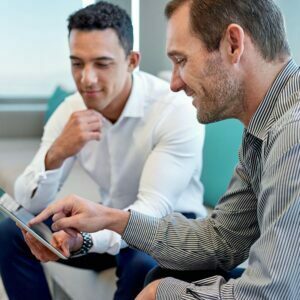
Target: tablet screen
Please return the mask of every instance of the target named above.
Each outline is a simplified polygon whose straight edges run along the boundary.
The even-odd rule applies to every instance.
[[[28,231],[32,234],[41,242],[48,248],[62,259],[68,259],[64,255],[51,245],[52,233],[50,229],[45,223],[41,223],[34,225],[30,227],[27,226],[28,222],[35,216],[20,205],[10,196],[0,189],[0,210],[2,211],[11,218],[15,221],[19,223],[24,229]]]

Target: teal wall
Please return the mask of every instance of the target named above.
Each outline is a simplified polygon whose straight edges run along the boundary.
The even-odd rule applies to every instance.
[[[282,11],[284,15],[286,24],[288,38],[291,48],[293,56],[296,60],[299,65],[300,63],[300,21],[299,17],[300,7],[300,1],[298,0],[276,0],[275,2],[278,4]]]
[[[241,144],[243,129],[244,128],[240,122],[236,120],[230,119],[224,121],[208,124],[206,126],[205,140],[203,152],[203,164],[201,180],[204,186],[204,203],[210,207],[214,207],[227,188],[238,160],[238,152]]]

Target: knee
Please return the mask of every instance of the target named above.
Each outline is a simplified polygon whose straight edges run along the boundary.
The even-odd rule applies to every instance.
[[[125,268],[131,276],[139,276],[142,278],[146,277],[145,276],[149,271],[150,270],[157,265],[156,261],[153,258],[146,254],[142,252],[135,250],[130,249],[128,254],[128,251],[125,256],[122,257],[121,269],[126,273]]]
[[[0,251],[0,263],[1,263],[10,257],[14,255],[16,249],[16,245],[18,245],[18,241],[22,241],[23,239],[22,235],[20,230],[13,221],[9,219],[6,219],[1,222],[0,223],[0,246],[1,244]]]
[[[160,279],[164,277],[163,270],[161,267],[157,266],[156,266],[150,270],[147,274],[144,281],[144,286],[146,286],[152,282],[158,279]]]
[[[139,268],[137,269],[143,270],[143,272],[145,275],[153,268],[157,265],[156,261],[151,257],[148,255],[144,253],[141,253],[141,255],[136,255],[132,261],[132,267]]]

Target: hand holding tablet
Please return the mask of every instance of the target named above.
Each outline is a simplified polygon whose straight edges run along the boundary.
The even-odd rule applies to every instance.
[[[41,248],[41,245],[32,239],[27,233],[27,231],[31,235],[50,250],[54,254],[58,257],[62,259],[68,259],[67,252],[64,254],[60,248],[64,246],[58,244],[63,242],[61,236],[60,238],[61,233],[56,233],[57,237],[53,240],[53,234],[49,227],[44,223],[36,224],[29,227],[28,224],[30,220],[34,218],[34,215],[29,212],[15,201],[15,200],[1,189],[0,190],[0,211],[4,212],[8,216],[17,223],[19,227],[23,228],[23,233],[30,244],[30,245],[34,245],[34,249],[42,251],[45,248]],[[52,240],[57,243],[57,248],[52,245],[51,242]],[[54,255],[52,260],[56,260]]]

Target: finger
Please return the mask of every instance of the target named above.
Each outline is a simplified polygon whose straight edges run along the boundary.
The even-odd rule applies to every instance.
[[[52,205],[48,207],[35,217],[28,223],[28,226],[31,226],[40,223],[45,220],[47,219],[54,214],[58,212],[55,211],[55,207],[53,207]]]
[[[62,199],[50,205],[38,215],[29,222],[28,225],[31,226],[35,224],[41,223],[43,221],[47,219],[51,216],[57,214],[61,212],[71,211],[72,207],[72,201],[68,201],[68,199]]]
[[[74,215],[76,216],[71,216],[64,218],[60,219],[57,221],[53,223],[51,227],[53,231],[66,230],[71,229],[69,228],[75,229],[79,231],[82,231],[80,227],[79,229],[81,223],[80,219],[81,219],[80,215]]]
[[[101,115],[96,115],[94,114],[90,116],[86,119],[87,123],[87,124],[98,123],[102,128],[102,122],[103,124],[102,117]]]
[[[93,116],[88,118],[82,119],[80,121],[80,127],[81,131],[88,131],[90,130],[90,126],[97,126],[99,129],[102,128],[102,121],[99,120],[99,118]]]
[[[76,238],[79,232],[76,230],[71,228],[67,228],[63,230],[71,236],[75,238]]]
[[[85,123],[89,123],[94,121],[96,120],[100,120],[101,123],[102,121],[102,115],[98,112],[92,109],[87,109],[89,110],[78,111],[72,114],[72,116],[76,118],[81,120],[81,121]]]
[[[101,132],[91,132],[87,133],[86,137],[87,141],[95,140],[99,141],[101,138]]]
[[[60,247],[61,242],[54,237],[53,236],[50,242],[50,243],[53,247],[59,249],[57,248],[61,248]]]
[[[25,233],[26,241],[29,243],[33,246],[39,249],[45,248],[45,246],[40,242],[32,235],[29,233],[27,232]]]
[[[22,231],[25,229],[19,224],[21,223],[17,222],[15,223],[18,228]]]
[[[49,250],[37,240],[29,233],[27,233],[29,232],[25,233],[25,240],[28,245],[33,253],[35,253],[36,256],[39,256],[45,249]]]
[[[89,132],[100,132],[101,128],[101,126],[99,122],[95,122],[88,124],[87,129]]]
[[[53,222],[54,222],[62,218],[66,217],[66,216],[63,212],[59,212],[59,213],[54,214],[52,218]]]
[[[96,117],[101,119],[101,121],[103,117],[101,113],[93,109],[88,109],[87,111],[91,113],[91,115],[96,116]]]
[[[26,239],[26,235],[27,231],[20,227],[19,227],[21,230],[22,234],[24,238],[25,239]]]
[[[42,251],[38,242],[27,232],[23,233],[24,239],[28,246],[31,252],[37,259],[41,261],[43,260],[41,255]]]
[[[52,238],[51,243],[55,248],[60,250],[64,255],[68,257],[70,256],[69,243],[70,237],[69,237],[62,231],[53,234]],[[64,233],[63,235],[61,234]]]
[[[26,241],[30,248],[32,253],[41,261],[44,262],[50,261],[54,261],[58,260],[58,257],[50,250],[40,242],[33,236],[31,234],[27,233],[26,236]]]
[[[20,229],[25,240],[25,237],[28,232],[21,226],[19,222],[16,222],[16,226]]]

